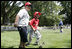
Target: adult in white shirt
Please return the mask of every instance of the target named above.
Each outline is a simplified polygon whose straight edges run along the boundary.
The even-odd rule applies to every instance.
[[[26,3],[25,4],[25,8],[21,9],[18,13],[15,20],[14,26],[17,27],[20,35],[20,44],[19,48],[25,48],[25,45],[27,41],[28,43],[27,34],[27,28],[29,21],[30,15],[29,17],[28,11],[32,10],[31,9],[31,4],[32,3],[28,2]]]

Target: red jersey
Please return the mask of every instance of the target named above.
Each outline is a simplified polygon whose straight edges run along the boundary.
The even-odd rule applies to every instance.
[[[33,18],[30,22],[29,24],[32,26],[33,26],[34,30],[35,28],[36,30],[39,23],[39,19],[37,19]]]

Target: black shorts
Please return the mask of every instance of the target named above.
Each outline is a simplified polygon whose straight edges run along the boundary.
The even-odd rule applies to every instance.
[[[25,42],[23,43],[28,42],[27,35],[27,27],[25,26],[23,27],[17,27],[20,35],[20,38],[21,42]]]

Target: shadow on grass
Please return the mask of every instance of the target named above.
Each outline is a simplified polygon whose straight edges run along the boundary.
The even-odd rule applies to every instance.
[[[35,45],[31,43],[31,44],[25,47],[29,48],[39,48],[39,45]]]
[[[0,47],[3,48],[14,48],[14,46],[8,46],[10,47],[2,46]]]

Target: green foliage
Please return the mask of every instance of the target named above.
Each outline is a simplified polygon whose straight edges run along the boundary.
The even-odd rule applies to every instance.
[[[1,11],[2,23],[4,25],[10,23],[14,23],[15,18],[17,13],[20,9],[20,7],[16,6],[16,2],[18,1],[1,1]],[[11,3],[12,5],[10,5]],[[12,4],[12,3],[13,3],[14,4]]]
[[[33,15],[35,11],[38,11],[42,13],[41,17],[39,19],[41,21],[39,22],[39,26],[50,26],[55,24],[58,25],[60,19],[62,19],[65,24],[65,20],[67,24],[68,22],[70,23],[70,20],[71,20],[71,2],[70,1],[21,1],[22,3],[25,4],[26,2],[31,2],[32,3],[32,8],[31,11],[29,11],[29,14],[31,16],[30,21],[33,18]],[[5,24],[5,23],[14,23],[14,20],[15,20],[16,15],[21,8],[22,7],[25,6],[24,5],[20,7],[16,6],[19,5],[19,4],[16,5],[16,3],[17,1],[12,1],[10,2],[10,1],[1,1],[1,17],[2,17],[1,23],[2,22],[2,24]],[[12,6],[9,5],[13,2]],[[64,17],[63,14],[66,14],[66,16]],[[60,5],[57,5],[58,3],[60,3]],[[57,4],[56,4],[57,3]],[[62,15],[62,16],[61,16]],[[67,17],[66,17],[67,16]]]
[[[67,23],[71,24],[71,1],[60,1],[63,8],[63,10],[58,14],[62,15],[60,14],[66,14],[67,18],[66,16],[65,21],[64,23],[66,24]]]

